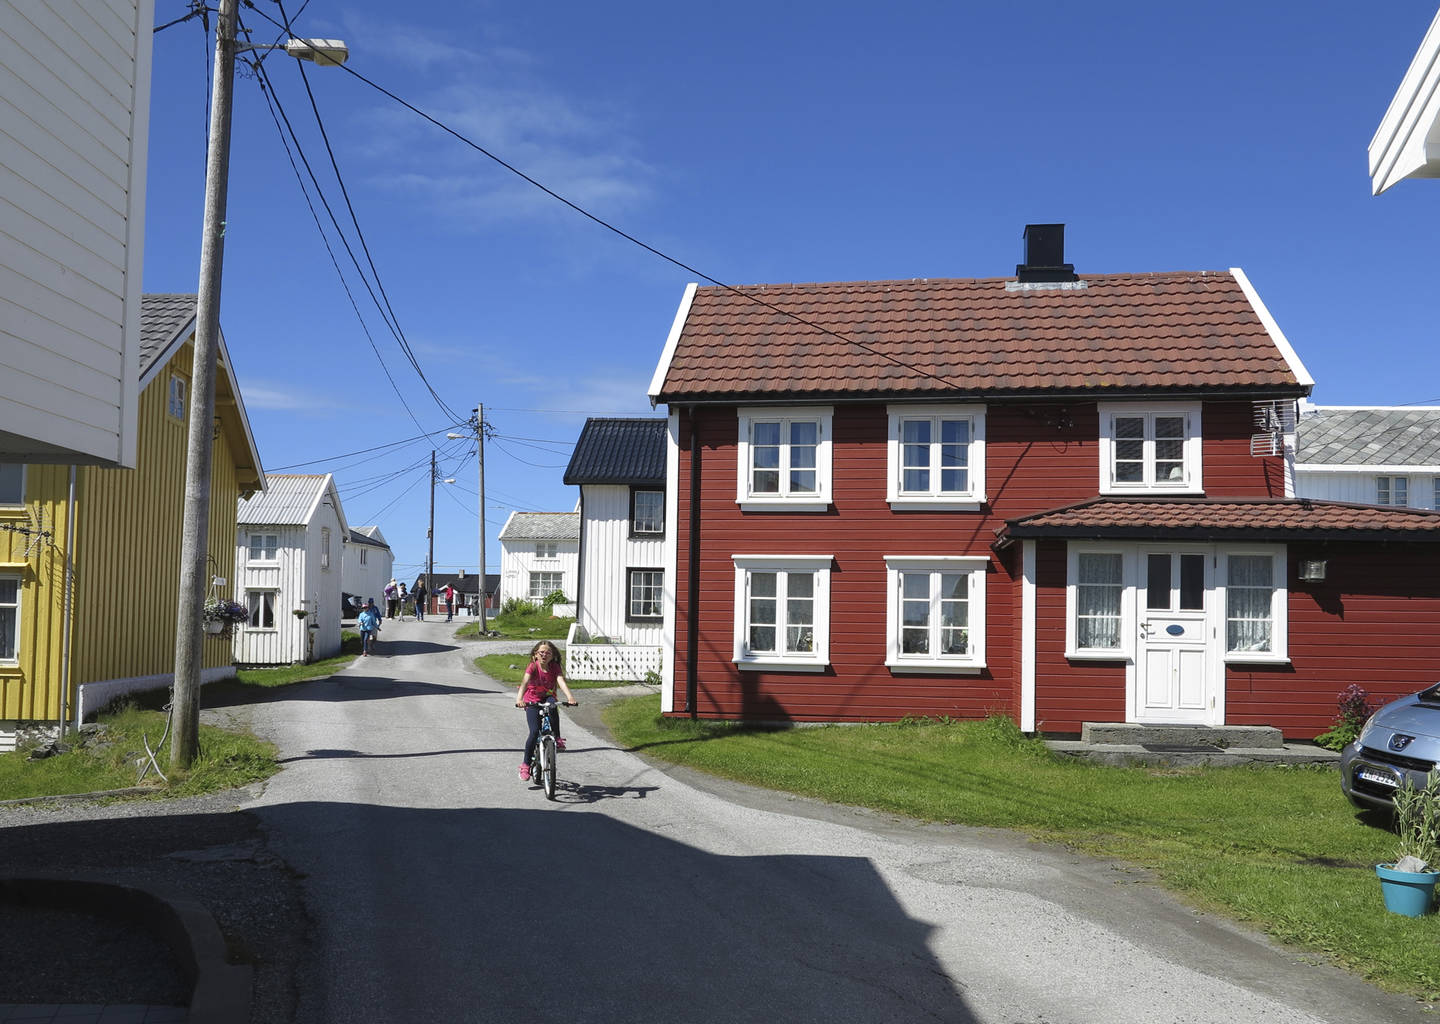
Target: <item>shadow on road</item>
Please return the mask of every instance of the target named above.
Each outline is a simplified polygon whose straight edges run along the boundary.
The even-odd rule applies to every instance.
[[[463,686],[397,679],[375,675],[362,675],[351,672],[275,687],[254,686],[227,680],[208,684],[201,691],[203,709],[219,709],[265,703],[282,703],[287,701],[340,702],[458,694],[500,693],[504,690],[481,685]]]

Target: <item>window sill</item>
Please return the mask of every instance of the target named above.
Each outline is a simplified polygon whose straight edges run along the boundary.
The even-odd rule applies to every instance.
[[[901,661],[887,660],[886,665],[892,673],[903,674],[915,673],[928,674],[940,673],[974,675],[983,672],[987,666],[982,663],[959,663],[951,661],[925,661],[909,660]]]
[[[740,671],[759,671],[802,672],[812,673],[823,672],[829,668],[828,662],[781,659],[736,658],[732,660]]]
[[[1291,664],[1287,654],[1279,654],[1267,652],[1227,652],[1223,659],[1225,664],[1262,664],[1285,665]]]
[[[741,500],[737,502],[742,511],[752,512],[756,511],[767,512],[827,512],[831,507],[831,502],[824,500],[809,500],[799,501],[786,499],[778,500],[752,499]]]
[[[1126,485],[1106,484],[1101,490],[1100,494],[1113,496],[1126,495],[1151,495],[1155,494],[1176,495],[1204,495],[1203,487],[1187,485],[1168,486],[1150,485]]]
[[[1133,660],[1131,653],[1123,650],[1084,650],[1080,651],[1068,650],[1064,653],[1068,661],[1095,661],[1118,662],[1129,662]]]
[[[892,496],[887,499],[892,511],[909,511],[913,510],[934,511],[960,511],[977,512],[982,510],[984,499],[932,497],[920,497]]]

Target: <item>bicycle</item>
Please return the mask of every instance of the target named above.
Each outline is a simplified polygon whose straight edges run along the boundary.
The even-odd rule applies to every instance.
[[[555,800],[557,777],[557,749],[553,717],[557,702],[552,700],[522,705],[526,707],[535,706],[540,708],[540,724],[538,737],[529,762],[532,781],[539,781],[548,800]],[[575,707],[577,702],[565,702],[566,706]]]

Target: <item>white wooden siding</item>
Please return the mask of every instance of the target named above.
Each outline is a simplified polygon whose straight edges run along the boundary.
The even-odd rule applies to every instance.
[[[0,458],[135,466],[139,370],[141,278],[154,0],[29,0],[0,4],[0,326]]]
[[[1436,509],[1435,484],[1438,475],[1429,468],[1423,472],[1399,469],[1381,474],[1374,471],[1354,472],[1313,471],[1296,468],[1296,497],[1367,504],[1375,504],[1377,500],[1377,476],[1405,476],[1408,481],[1408,507],[1423,509]]]
[[[303,527],[270,525],[248,526],[242,524],[237,532],[236,583],[234,601],[244,604],[247,590],[275,590],[275,630],[262,630],[243,625],[235,630],[233,649],[236,663],[244,665],[282,665],[305,661],[307,622],[293,616],[293,609],[300,606],[297,596],[305,593],[307,581],[305,532]],[[249,539],[252,534],[275,534],[278,538],[276,562],[251,562],[249,556]]]
[[[356,595],[364,599],[373,598],[379,607],[384,608],[384,589],[393,575],[393,552],[387,548],[363,544],[351,541],[345,545],[343,558],[341,588],[343,592]],[[360,554],[363,550],[367,553],[366,564],[360,565]]]
[[[603,636],[621,643],[659,646],[662,642],[662,622],[658,620],[651,624],[626,623],[628,603],[628,568],[664,569],[665,559],[663,538],[631,539],[629,535],[630,490],[627,486],[605,485],[587,485],[582,488],[583,578],[578,621],[589,636]],[[667,575],[665,582],[667,590],[672,582]]]
[[[568,599],[575,600],[578,563],[578,540],[552,540],[517,539],[502,541],[502,572],[501,595],[502,604],[513,597],[529,599],[530,572],[558,572],[562,574],[562,590]],[[558,549],[556,558],[537,558],[536,543],[554,543]]]

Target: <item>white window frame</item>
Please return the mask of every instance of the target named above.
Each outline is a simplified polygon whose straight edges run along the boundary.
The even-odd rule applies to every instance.
[[[1405,474],[1376,475],[1376,504],[1393,507],[1409,507],[1409,477]]]
[[[245,605],[249,614],[244,627],[253,632],[276,632],[279,628],[278,615],[277,610],[279,591],[272,588],[252,588],[245,591]],[[256,616],[257,610],[263,613],[265,598],[268,598],[271,623],[267,626],[263,624],[263,615],[261,624],[256,625],[251,622]],[[259,609],[252,603],[252,599],[259,599],[261,603]]]
[[[1203,494],[1201,402],[1186,403],[1099,403],[1099,488],[1101,494]],[[1116,418],[1144,418],[1145,424],[1143,480],[1136,482],[1119,482],[1114,479],[1113,469],[1116,448],[1115,425]],[[1155,480],[1155,422],[1156,418],[1183,416],[1185,421],[1185,437],[1182,445],[1183,479],[1177,483]]]
[[[833,406],[804,406],[799,407],[743,407],[738,410],[737,476],[737,503],[744,510],[793,511],[827,511],[832,501],[832,438]],[[752,437],[755,424],[780,421],[782,435],[778,493],[753,493]],[[817,424],[816,464],[816,492],[789,493],[789,462],[788,425],[795,422],[813,422]]]
[[[829,666],[829,633],[830,583],[833,555],[792,555],[732,554],[735,571],[733,661],[741,669],[816,672],[824,671]],[[787,573],[808,573],[814,575],[813,598],[813,638],[811,651],[790,653],[781,651],[752,655],[748,649],[749,617],[749,577],[752,572]],[[776,641],[786,629],[783,592],[777,589]]]
[[[558,590],[563,591],[564,573],[560,571],[544,571],[530,570],[527,594],[527,599],[533,602],[541,601],[550,594]],[[541,577],[554,577],[555,585],[545,589],[537,595],[536,590],[536,580]]]
[[[559,541],[549,540],[551,541],[537,541],[535,544],[535,556],[537,560],[548,559],[557,559],[559,554]]]
[[[263,564],[268,565],[278,562],[279,540],[279,534],[251,533],[249,537],[248,556],[248,564]],[[256,540],[260,541],[259,547],[260,555],[256,555],[257,545]],[[273,549],[272,553],[267,558],[267,549]]]
[[[665,575],[663,567],[629,567],[626,571],[626,623],[651,624],[659,623],[663,620],[664,608]],[[657,579],[654,584],[657,594],[654,602],[655,612],[647,615],[636,613],[635,607],[637,575],[642,574],[652,574]]]
[[[3,465],[19,468],[18,483],[18,496],[13,500],[8,500],[8,495],[0,494],[0,508],[6,508],[11,509],[25,506],[26,482],[27,466],[23,463],[7,463]]]
[[[1226,664],[1271,664],[1288,663],[1288,558],[1286,545],[1239,545],[1218,547],[1218,563],[1215,587],[1218,599],[1218,623],[1220,647]],[[1270,556],[1273,560],[1273,588],[1271,596],[1271,615],[1273,650],[1266,652],[1228,650],[1229,597],[1229,559],[1234,556],[1256,556]]]
[[[660,488],[635,486],[630,489],[630,511],[629,536],[633,538],[659,538],[665,535],[665,491]],[[641,520],[638,513],[641,495],[654,496],[660,499],[655,521]],[[654,529],[648,528],[653,525]]]
[[[1065,657],[1070,660],[1134,661],[1135,653],[1137,584],[1136,569],[1138,556],[1135,545],[1128,543],[1114,544],[1071,542],[1067,546],[1066,605],[1066,626]],[[1078,566],[1081,554],[1119,555],[1121,559],[1120,645],[1115,648],[1081,648],[1078,643]]]
[[[178,374],[171,373],[169,380],[167,395],[167,415],[173,419],[183,422],[186,418],[188,394],[188,381]]]
[[[909,405],[897,404],[888,406],[887,475],[887,500],[893,508],[920,508],[949,511],[978,511],[985,501],[985,407],[981,405]],[[968,422],[970,438],[966,446],[968,486],[962,490],[948,491],[941,489],[942,475],[939,463],[939,425],[944,420],[964,420]],[[904,421],[929,420],[933,426],[929,469],[930,487],[923,491],[904,489],[903,443],[902,434]]]
[[[15,598],[13,603],[7,602],[0,604],[0,608],[13,609],[14,630],[11,639],[14,652],[14,657],[0,657],[0,665],[11,667],[18,665],[23,624],[22,613],[24,590],[24,578],[23,573],[8,572],[0,572],[0,580],[15,582]]]
[[[329,527],[321,527],[321,534],[320,568],[324,572],[330,571],[331,542],[331,532]]]
[[[368,548],[361,546],[358,553],[359,557],[359,564],[363,566],[367,565]]]
[[[886,555],[888,596],[887,605],[887,645],[886,664],[894,673],[913,672],[977,673],[985,668],[986,599],[989,559],[983,556],[934,556]],[[906,573],[926,573],[931,580],[932,635],[939,627],[935,617],[937,599],[935,577],[941,574],[966,574],[968,581],[967,593],[968,609],[967,622],[969,649],[964,655],[903,655],[901,646],[902,600],[901,576]]]

